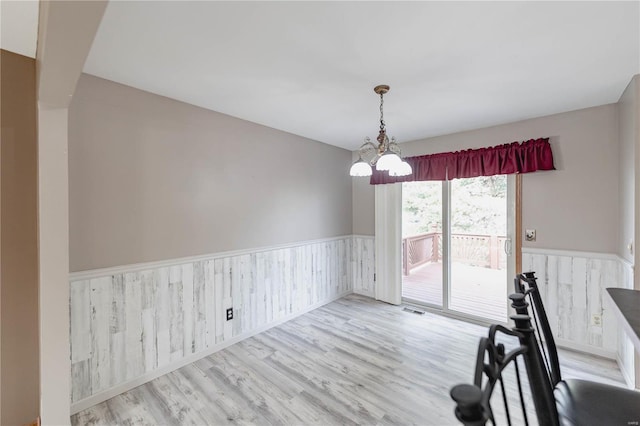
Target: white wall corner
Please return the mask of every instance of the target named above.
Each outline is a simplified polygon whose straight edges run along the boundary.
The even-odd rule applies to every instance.
[[[38,196],[39,214],[38,218],[39,270],[40,377],[40,413],[43,424],[59,425],[70,424],[70,383],[69,292],[68,267],[69,263],[67,138],[68,112],[66,108],[50,109],[40,106],[38,112]]]

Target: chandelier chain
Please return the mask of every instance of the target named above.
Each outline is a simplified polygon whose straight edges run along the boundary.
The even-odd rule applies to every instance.
[[[383,97],[383,93],[380,93],[380,130],[383,131],[385,130],[385,126],[383,108],[383,104],[384,102]]]

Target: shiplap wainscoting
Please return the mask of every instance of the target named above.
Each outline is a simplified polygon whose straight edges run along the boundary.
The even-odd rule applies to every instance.
[[[119,267],[71,274],[70,285],[72,388],[72,412],[77,412],[255,334],[352,292],[356,283],[363,293],[373,289],[373,237],[348,236],[262,249]],[[226,321],[227,308],[233,308],[234,320]]]
[[[622,374],[626,382],[631,389],[638,387],[640,384],[636,383],[635,376],[635,347],[622,326],[618,323],[617,357],[617,361]],[[634,269],[633,265],[625,260],[621,260],[621,283],[618,287],[630,289],[634,289]],[[611,309],[605,302],[605,306],[611,314]],[[614,315],[613,321],[616,320]]]
[[[632,268],[615,255],[605,254],[534,249],[523,249],[522,260],[523,270],[535,271],[537,276],[542,297],[551,327],[559,345],[611,358],[619,358],[619,327],[616,319],[605,300],[605,287],[627,287],[632,284]],[[600,315],[602,320],[599,325],[592,320],[594,315]]]

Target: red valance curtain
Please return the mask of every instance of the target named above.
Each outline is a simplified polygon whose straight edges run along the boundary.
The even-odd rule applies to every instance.
[[[387,172],[378,171],[374,168],[370,183],[375,184],[415,181],[437,181],[504,174],[528,173],[540,170],[554,170],[553,157],[548,138],[541,138],[520,143],[516,142],[493,147],[411,157],[404,158],[411,166],[414,172],[410,175],[399,177],[389,176]]]

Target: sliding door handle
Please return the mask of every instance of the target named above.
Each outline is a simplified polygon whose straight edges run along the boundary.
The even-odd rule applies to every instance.
[[[504,251],[507,256],[511,256],[512,254],[512,242],[511,238],[506,238],[504,244]]]

